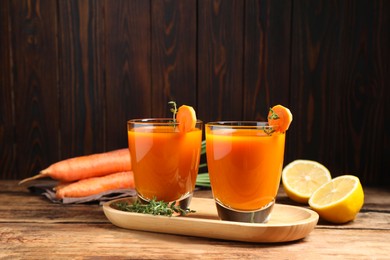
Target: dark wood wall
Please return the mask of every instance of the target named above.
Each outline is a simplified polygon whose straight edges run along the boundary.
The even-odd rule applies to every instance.
[[[389,112],[390,50],[390,1],[382,0],[353,1],[243,0],[174,0],[168,1],[152,0],[1,0],[0,5],[0,179],[18,179],[33,175],[50,164],[66,158],[127,147],[126,121],[131,118],[169,116],[169,100],[194,106],[200,119],[206,122],[214,120],[265,120],[269,106],[280,103],[290,108],[295,117],[287,136],[285,163],[299,158],[317,160],[329,168],[333,176],[349,173],[359,176],[366,185],[389,184],[390,124]]]

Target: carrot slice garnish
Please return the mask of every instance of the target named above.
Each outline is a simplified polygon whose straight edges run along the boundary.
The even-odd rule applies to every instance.
[[[194,129],[196,125],[196,121],[197,121],[195,110],[191,106],[183,105],[179,107],[179,108],[176,115],[176,119],[179,124],[178,125],[179,131],[183,133],[188,132]]]
[[[277,127],[276,131],[283,132],[287,131],[293,119],[292,113],[291,113],[289,109],[281,105],[277,105],[271,108],[270,109],[268,115],[268,122],[270,126],[274,126]]]

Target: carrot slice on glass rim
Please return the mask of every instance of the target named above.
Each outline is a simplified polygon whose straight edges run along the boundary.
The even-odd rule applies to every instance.
[[[179,124],[178,125],[179,131],[183,133],[191,131],[195,128],[197,119],[195,111],[193,107],[185,105],[183,105],[179,107],[179,108],[176,115],[176,119]]]
[[[270,108],[268,115],[268,122],[270,126],[273,126],[277,127],[276,131],[283,132],[287,131],[293,119],[293,117],[291,111],[287,108],[281,105],[275,105],[274,107]]]

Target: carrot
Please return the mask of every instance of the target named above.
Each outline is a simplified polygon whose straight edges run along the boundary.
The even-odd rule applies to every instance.
[[[269,125],[279,127],[275,130],[282,132],[283,132],[287,131],[293,119],[292,113],[291,113],[289,109],[281,105],[277,105],[271,108],[270,109],[268,115],[268,121]]]
[[[101,176],[116,172],[129,171],[132,169],[131,165],[130,154],[128,148],[121,149],[115,150],[108,152],[95,154],[71,158],[53,164],[36,175],[25,179],[19,182],[19,184],[29,181],[45,177],[49,177],[62,182],[71,182],[82,179],[93,177]]]
[[[178,124],[179,131],[183,133],[188,132],[194,129],[196,125],[196,121],[197,121],[195,110],[191,106],[183,105],[179,107],[179,108],[176,115],[176,120],[178,121],[179,125]]]
[[[74,182],[60,182],[52,189],[55,191],[56,191],[62,188],[67,186],[72,183]]]
[[[61,199],[67,197],[73,197],[73,198],[90,196],[95,195],[102,192],[118,189],[135,188],[134,181],[133,171],[127,171],[123,172],[114,173],[107,175],[99,177],[93,177],[85,179],[80,180],[76,182],[60,187],[56,188],[56,198]]]

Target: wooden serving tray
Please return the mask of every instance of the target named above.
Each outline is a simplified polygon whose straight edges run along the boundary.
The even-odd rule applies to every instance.
[[[127,201],[131,204],[134,199],[130,198],[123,198],[104,203],[103,207],[104,213],[111,223],[119,227],[127,229],[182,235],[183,235],[249,242],[283,242],[292,241],[304,238],[313,230],[317,223],[319,218],[318,214],[311,210],[301,207],[279,204],[275,204],[270,219],[267,223],[259,224],[225,221],[219,220],[215,204],[213,199],[193,198],[191,202],[190,209],[197,211],[186,216],[175,216],[169,217],[127,212],[115,209],[111,204],[121,201]]]

